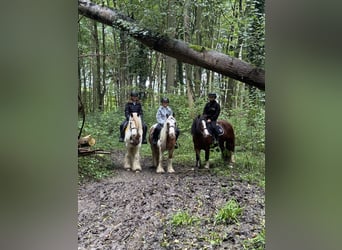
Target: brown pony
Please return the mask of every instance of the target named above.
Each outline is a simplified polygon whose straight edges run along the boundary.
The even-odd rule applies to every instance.
[[[164,169],[162,166],[162,162],[163,152],[168,151],[168,155],[167,172],[169,173],[173,173],[175,172],[172,165],[173,155],[175,147],[176,141],[176,119],[172,115],[168,115],[166,120],[160,132],[160,137],[156,145],[152,143],[152,135],[155,128],[157,124],[153,125],[150,129],[149,136],[149,140],[151,147],[153,163],[154,166],[157,167],[156,172],[159,173],[165,173]]]
[[[191,130],[194,145],[194,149],[196,153],[196,163],[195,168],[201,168],[200,155],[200,151],[203,150],[205,151],[205,162],[206,160],[205,168],[209,168],[209,161],[210,147],[213,142],[213,138],[211,134],[207,125],[206,120],[203,116],[199,116],[194,119]],[[219,146],[221,151],[222,157],[224,161],[228,162],[231,167],[234,162],[234,155],[233,155],[235,148],[235,138],[234,131],[232,126],[229,122],[222,120],[218,120],[217,123],[223,130],[223,134],[219,135],[218,140]]]

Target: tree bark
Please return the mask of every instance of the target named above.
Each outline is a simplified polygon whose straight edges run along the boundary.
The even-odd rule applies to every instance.
[[[125,31],[131,36],[140,42],[152,49],[177,59],[183,62],[199,66],[216,72],[222,74],[263,90],[265,90],[265,71],[239,59],[230,57],[228,55],[199,46],[192,46],[182,41],[176,39],[172,39],[164,35],[152,31],[139,26],[135,20],[122,14],[115,10],[107,7],[102,7],[87,0],[79,0],[78,9],[80,14],[97,21]]]

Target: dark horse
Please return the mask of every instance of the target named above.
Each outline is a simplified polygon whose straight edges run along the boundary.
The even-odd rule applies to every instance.
[[[194,119],[191,130],[194,145],[194,149],[196,153],[196,163],[195,167],[199,169],[201,165],[200,158],[200,151],[203,150],[205,151],[205,159],[206,163],[205,168],[209,168],[209,159],[210,147],[213,142],[213,138],[205,118],[203,116],[199,116]],[[234,131],[232,126],[229,122],[222,120],[218,120],[216,124],[222,128],[223,132],[218,138],[218,142],[221,152],[223,160],[230,163],[229,164],[231,167],[234,162],[234,155],[233,155],[235,147],[235,138]]]

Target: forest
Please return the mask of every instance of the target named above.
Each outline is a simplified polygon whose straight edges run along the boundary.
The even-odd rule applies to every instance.
[[[93,0],[78,0],[78,88],[79,110],[78,137],[90,136],[93,140],[90,148],[98,153],[79,157],[78,163],[79,185],[79,221],[78,225],[79,249],[99,248],[108,249],[127,247],[127,249],[208,249],[215,246],[230,249],[265,249],[264,189],[265,185],[265,25],[264,0],[170,0],[166,1],[146,0]],[[144,120],[148,127],[156,123],[156,114],[161,98],[166,97],[170,100],[169,105],[175,113],[180,134],[174,158],[175,174],[156,174],[152,165],[150,145],[141,145],[141,156],[142,172],[138,175],[123,170],[125,144],[119,141],[119,127],[124,118],[124,108],[132,90],[138,93],[144,112]],[[208,172],[192,171],[195,164],[195,153],[190,131],[193,119],[202,112],[208,98],[208,93],[217,93],[217,100],[221,107],[220,119],[229,121],[235,129],[235,163],[233,168],[228,168],[217,151],[213,150],[210,155],[211,167]],[[98,208],[91,204],[102,204]],[[191,198],[195,189],[196,197]]]

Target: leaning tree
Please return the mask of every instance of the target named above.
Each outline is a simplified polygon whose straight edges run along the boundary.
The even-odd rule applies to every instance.
[[[171,38],[166,35],[158,33],[140,26],[134,19],[124,15],[118,11],[104,6],[100,6],[87,0],[78,0],[78,9],[80,14],[97,21],[113,27],[127,32],[127,33],[138,41],[152,49],[174,58],[185,63],[196,65],[213,71],[253,86],[261,90],[265,90],[265,71],[246,62],[237,58],[231,57],[225,54],[200,46],[185,43],[183,41]]]

